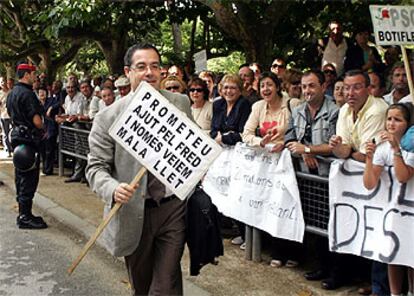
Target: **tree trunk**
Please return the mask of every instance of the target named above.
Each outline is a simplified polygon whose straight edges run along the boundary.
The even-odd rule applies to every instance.
[[[124,67],[123,58],[126,51],[127,50],[124,38],[122,40],[116,39],[109,41],[108,40],[102,41],[97,41],[98,46],[99,46],[103,53],[106,61],[110,70],[111,74],[124,74]]]
[[[174,44],[173,42],[174,53],[181,58],[183,57],[182,54],[182,39],[181,28],[180,24],[176,23],[172,23],[172,30],[173,38]]]
[[[41,59],[41,61],[39,65],[39,70],[42,72],[46,73],[47,77],[47,81],[46,82],[49,86],[54,80],[56,75],[52,76],[52,64],[50,50],[45,48],[40,54],[39,52],[39,56]]]
[[[190,73],[192,73],[194,68],[193,65],[194,65],[193,60],[193,56],[195,52],[195,39],[197,24],[197,18],[194,18],[192,21],[192,27],[190,39],[190,50],[187,57],[187,65],[191,65]]]
[[[217,23],[225,33],[236,41],[245,51],[247,62],[258,62],[266,67],[272,62],[273,39],[273,34],[276,28],[286,17],[286,13],[293,2],[270,1],[229,1],[227,2],[221,1],[197,0],[212,9]],[[264,14],[259,14],[255,12],[255,5],[263,10]]]
[[[246,54],[246,62],[249,63],[256,62],[260,64],[264,69],[269,69],[270,65],[274,58],[273,55],[273,43],[268,41],[272,39],[272,37],[274,30],[271,28],[265,27],[261,28],[261,32],[254,37],[254,41],[252,43],[248,42],[241,42]]]

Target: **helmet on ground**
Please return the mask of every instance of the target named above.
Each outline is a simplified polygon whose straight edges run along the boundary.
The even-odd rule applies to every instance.
[[[13,156],[13,163],[16,169],[25,172],[32,170],[36,168],[37,154],[34,148],[28,145],[24,144],[20,144],[14,149]]]

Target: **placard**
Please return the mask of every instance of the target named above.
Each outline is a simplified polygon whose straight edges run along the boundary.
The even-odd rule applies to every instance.
[[[221,147],[204,132],[181,111],[172,104],[148,83],[141,82],[126,110],[122,113],[110,128],[109,133],[119,144],[138,160],[168,188],[181,199],[185,199],[206,172],[210,165],[221,152]]]
[[[272,236],[302,242],[305,228],[298,187],[296,181],[296,177],[291,158],[290,152],[286,149],[281,153],[268,153],[265,149],[249,147],[239,142],[234,148],[230,148],[224,151],[221,157],[217,158],[208,172],[203,182],[204,191],[211,196],[213,202],[223,214],[249,225],[267,232]]]
[[[376,43],[377,45],[405,45],[414,44],[414,6],[393,6],[389,5],[385,6],[375,5],[369,5]]]
[[[384,167],[378,186],[372,190],[364,189],[363,180],[364,164],[351,159],[346,161],[338,160],[332,163],[329,177],[330,199],[329,242],[331,251],[342,253],[348,253],[387,263],[403,265],[414,267],[414,182],[413,178],[406,184],[401,184],[396,181],[393,167]]]

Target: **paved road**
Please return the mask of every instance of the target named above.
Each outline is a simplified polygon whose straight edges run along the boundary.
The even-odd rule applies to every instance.
[[[66,271],[72,261],[79,253],[84,244],[84,240],[72,234],[68,237],[70,231],[49,218],[47,219],[53,227],[43,230],[18,230],[15,224],[16,215],[9,203],[0,203],[0,295],[32,296],[59,295],[129,295],[128,286],[122,281],[127,278],[124,266],[97,248],[93,249],[77,268],[72,276],[68,276]],[[0,197],[0,202],[5,200]],[[0,191],[0,195],[5,192]]]
[[[14,196],[13,180],[3,173],[2,163],[0,163],[0,178],[7,183],[0,188],[0,296],[7,295],[25,296],[64,295],[89,296],[100,295],[117,296],[130,295],[127,280],[126,270],[124,264],[110,255],[100,247],[94,246],[71,276],[67,276],[67,269],[75,258],[77,257],[89,238],[94,234],[96,228],[67,210],[55,204],[46,197],[39,194],[35,198],[37,209],[48,212],[42,214],[50,227],[45,230],[19,230],[15,224],[17,212]],[[193,283],[184,279],[183,284],[184,294],[194,296],[209,296],[210,294]],[[57,217],[58,221],[52,217]]]

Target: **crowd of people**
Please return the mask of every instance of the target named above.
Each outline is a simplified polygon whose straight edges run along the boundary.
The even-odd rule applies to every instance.
[[[84,77],[79,83],[76,74],[70,74],[65,82],[65,88],[59,80],[48,86],[44,75],[37,76],[33,83],[33,89],[43,108],[44,125],[41,146],[43,175],[52,175],[56,151],[58,124],[70,125],[80,129],[93,129],[95,118],[101,113],[113,117],[109,106],[127,96],[138,84],[132,80],[131,72],[155,72],[154,79],[159,79],[159,89],[169,93],[181,94],[177,98],[188,101],[193,121],[220,145],[235,146],[239,141],[277,153],[286,148],[299,159],[299,169],[305,172],[322,176],[329,175],[329,164],[321,162],[318,156],[333,156],[344,159],[350,158],[365,163],[364,184],[369,190],[377,185],[380,173],[384,165],[395,166],[396,172],[395,181],[403,183],[412,179],[414,174],[414,154],[412,137],[404,144],[401,140],[414,123],[413,99],[410,95],[406,72],[397,48],[393,47],[386,48],[384,61],[375,47],[369,44],[369,30],[362,28],[355,31],[354,39],[350,40],[343,35],[341,23],[334,21],[329,24],[329,35],[319,41],[321,68],[304,71],[288,67],[283,57],[276,57],[268,70],[256,63],[240,65],[238,73],[213,73],[207,70],[189,76],[180,65],[163,66],[158,63],[131,65],[131,58],[126,66],[128,75],[112,76],[105,79]],[[317,240],[320,268],[305,274],[307,280],[322,280],[322,288],[335,289],[347,283],[351,274],[346,271],[350,256],[328,252],[328,241],[321,236]],[[408,274],[408,292],[413,295],[414,273],[411,268],[372,262],[372,288],[360,291],[380,295],[401,295],[403,291],[404,274]],[[296,267],[303,259],[303,245],[286,240],[273,238],[271,267]],[[10,157],[12,150],[7,136],[11,125],[10,118],[5,108],[7,95],[13,85],[13,80],[0,78],[0,109],[4,148]],[[86,182],[85,175],[86,161],[76,159],[72,176],[64,182]],[[126,186],[117,189],[120,196],[111,197],[116,201],[121,202],[135,190]],[[244,249],[244,225],[236,221],[241,234],[230,241]],[[136,255],[131,255],[129,268],[136,268]],[[107,124],[100,114],[101,124]]]

